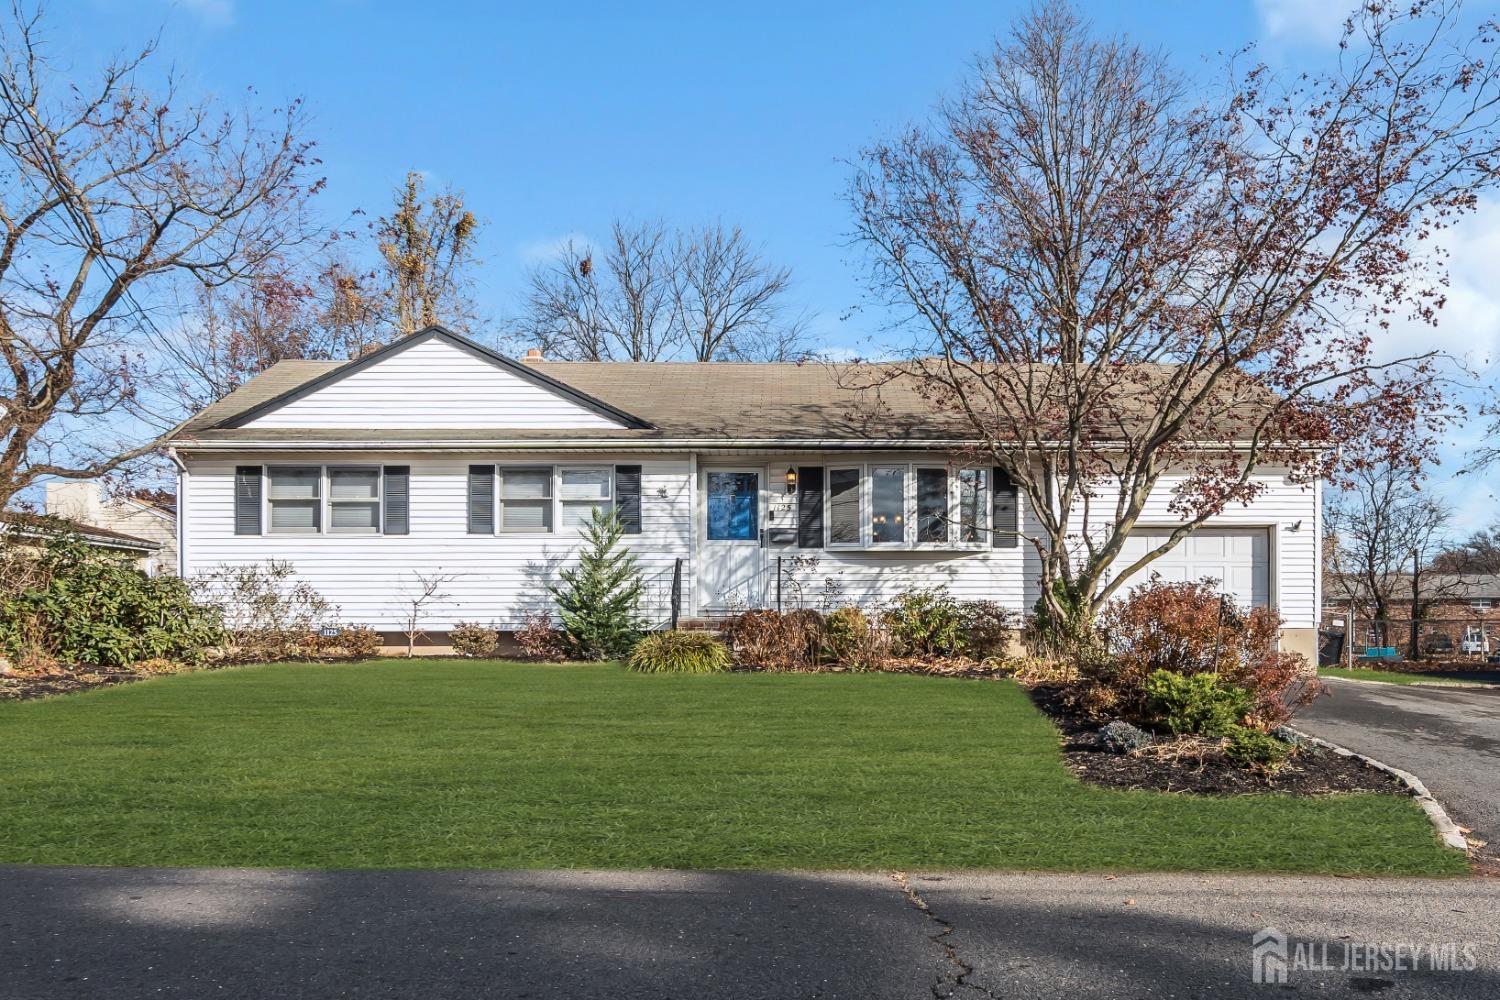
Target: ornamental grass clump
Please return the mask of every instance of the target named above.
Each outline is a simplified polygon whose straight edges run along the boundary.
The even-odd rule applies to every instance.
[[[640,673],[673,673],[704,674],[722,672],[728,669],[731,662],[729,651],[718,639],[706,632],[669,631],[649,634],[637,642],[626,664],[629,670]]]

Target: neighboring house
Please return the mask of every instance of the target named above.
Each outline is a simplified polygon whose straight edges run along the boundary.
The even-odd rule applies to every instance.
[[[946,585],[957,597],[994,599],[1019,612],[1031,609],[1038,595],[1039,561],[1025,534],[1030,513],[1000,470],[962,467],[963,428],[936,416],[913,391],[898,383],[863,392],[840,387],[837,368],[815,364],[579,363],[513,360],[435,327],[352,362],[289,361],[278,364],[183,425],[169,444],[179,468],[181,573],[189,575],[220,565],[284,558],[350,620],[395,633],[401,596],[419,574],[442,574],[446,599],[426,624],[435,633],[465,619],[514,628],[527,611],[547,607],[546,586],[574,556],[580,528],[595,506],[617,507],[647,580],[648,611],[656,624],[668,620],[675,575],[683,619],[784,602],[814,604],[834,591],[844,602],[872,604],[918,586]],[[1284,646],[1313,654],[1319,604],[1319,491],[1268,469],[1258,500],[1226,512],[1151,567],[1169,580],[1215,577],[1246,603],[1278,606],[1285,620]],[[1169,510],[1171,481],[1152,499],[1129,548],[1137,552],[1179,521]]]
[[[24,549],[47,538],[65,534],[75,534],[91,547],[108,553],[129,557],[141,570],[151,573],[160,562],[161,544],[153,540],[52,515],[6,513],[0,515],[0,540],[9,543],[13,541]]]
[[[150,574],[176,574],[178,565],[176,514],[175,505],[168,500],[142,495],[120,495],[106,499],[99,483],[93,481],[59,480],[47,483],[45,497],[45,513],[97,529],[102,529],[155,543],[152,553],[141,560],[141,567]]]
[[[1418,623],[1418,647],[1420,653],[1489,653],[1500,650],[1500,574],[1455,574],[1428,572],[1421,575]],[[1355,615],[1355,651],[1362,646],[1396,647],[1404,653],[1409,649],[1411,620],[1411,576],[1396,576],[1387,581],[1391,591],[1385,623],[1373,620],[1373,603],[1362,596],[1360,581],[1331,573],[1326,583],[1326,607],[1337,618],[1352,607]]]

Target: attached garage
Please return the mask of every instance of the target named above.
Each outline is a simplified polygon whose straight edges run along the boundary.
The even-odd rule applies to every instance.
[[[1126,587],[1149,581],[1154,574],[1166,582],[1181,582],[1212,578],[1241,605],[1266,606],[1270,604],[1270,545],[1268,528],[1204,528],[1190,534],[1173,549],[1150,564],[1127,582]],[[1171,529],[1141,528],[1130,535],[1116,564],[1123,568],[1164,542]]]

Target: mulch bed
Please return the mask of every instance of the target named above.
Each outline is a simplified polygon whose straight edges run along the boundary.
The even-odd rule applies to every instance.
[[[145,679],[152,675],[137,673],[98,673],[60,674],[33,675],[0,674],[0,701],[18,701],[79,692]]]
[[[1339,792],[1375,792],[1406,795],[1410,793],[1398,780],[1357,760],[1314,747],[1302,748],[1273,775],[1265,775],[1241,768],[1220,756],[1168,760],[1154,759],[1148,754],[1120,754],[1105,748],[1098,734],[1099,724],[1079,717],[1064,701],[1061,687],[1043,686],[1030,689],[1034,704],[1054,721],[1063,736],[1062,752],[1070,767],[1086,782],[1107,787],[1216,795],[1272,791],[1296,795],[1318,795]]]

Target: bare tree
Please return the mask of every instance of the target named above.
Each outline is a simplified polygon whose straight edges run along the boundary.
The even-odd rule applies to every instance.
[[[533,271],[520,334],[538,344],[550,356],[587,361],[734,360],[795,360],[805,355],[802,320],[785,318],[782,305],[790,280],[790,271],[767,264],[738,230],[717,225],[693,232],[670,232],[659,222],[631,224],[614,222],[609,243],[597,261],[592,249],[569,242],[554,260]]]
[[[615,221],[601,266],[591,248],[568,241],[555,260],[531,272],[524,331],[550,356],[585,361],[659,361],[670,355],[674,347],[671,308],[670,247],[664,227],[659,222],[627,223]]]
[[[671,273],[673,318],[684,352],[694,361],[735,360],[797,361],[807,353],[802,344],[803,325],[800,319],[789,319],[781,305],[791,283],[791,269],[771,265],[748,242],[740,228],[718,224],[678,235]]]
[[[1445,549],[1434,560],[1434,567],[1443,573],[1500,574],[1500,521],[1490,527],[1473,531],[1468,537]]]
[[[412,579],[401,584],[398,590],[397,604],[403,619],[403,632],[408,637],[407,658],[413,658],[416,641],[427,634],[423,625],[427,616],[434,608],[448,601],[451,595],[444,589],[460,578],[458,574],[446,573],[439,569],[431,573],[411,572]]]
[[[1330,591],[1347,597],[1357,610],[1375,622],[1385,644],[1393,641],[1392,614],[1400,606],[1409,626],[1408,645],[1411,657],[1419,656],[1418,627],[1435,603],[1454,598],[1459,591],[1456,579],[1435,570],[1434,560],[1444,546],[1453,511],[1447,505],[1415,488],[1399,468],[1383,462],[1360,467],[1352,474],[1350,487],[1333,496],[1325,516],[1329,535],[1334,541],[1329,564]]]
[[[151,340],[162,366],[157,391],[177,401],[189,413],[212,403],[280,360],[301,358],[326,359],[334,356],[315,311],[313,297],[316,291],[282,270],[275,270],[228,287],[199,286],[193,290],[193,301],[180,311],[185,321],[164,330],[158,328]]]
[[[1442,261],[1410,250],[1466,211],[1497,182],[1495,33],[1488,23],[1470,40],[1456,38],[1457,4],[1421,0],[1409,5],[1364,4],[1349,20],[1336,67],[1283,82],[1264,66],[1231,72],[1221,97],[1174,74],[1163,58],[1116,38],[1100,38],[1065,5],[1042,5],[981,62],[971,82],[926,125],[867,150],[850,189],[858,239],[869,252],[871,288],[910,319],[902,328],[916,333],[909,362],[865,377],[904,380],[983,444],[972,458],[1008,469],[1029,507],[1025,534],[1041,558],[1043,606],[1050,616],[1080,630],[1120,586],[1210,517],[1265,490],[1269,471],[1305,482],[1342,468],[1331,442],[1364,440],[1408,476],[1430,455],[1433,431],[1446,418],[1439,362],[1431,355],[1394,357],[1380,345],[1386,323],[1402,316],[1433,322],[1442,300]],[[1171,485],[1180,526],[1128,566],[1113,566],[1154,489]]]
[[[210,289],[241,280],[305,237],[303,202],[317,187],[299,103],[262,114],[185,101],[170,78],[154,92],[136,82],[150,70],[154,45],[108,64],[92,83],[61,81],[51,68],[42,38],[41,16],[14,8],[0,35],[0,364],[0,509],[8,506],[19,491],[45,477],[96,477],[154,449],[156,441],[128,440],[124,434],[80,433],[82,423],[120,425],[141,400],[142,347],[153,326],[151,297],[181,278]]]
[[[441,321],[462,328],[473,313],[467,300],[468,272],[475,261],[475,240],[479,226],[477,218],[465,206],[463,193],[447,190],[424,200],[423,176],[413,170],[396,193],[393,211],[377,223],[377,245],[384,264],[383,277],[395,328],[404,336]]]

